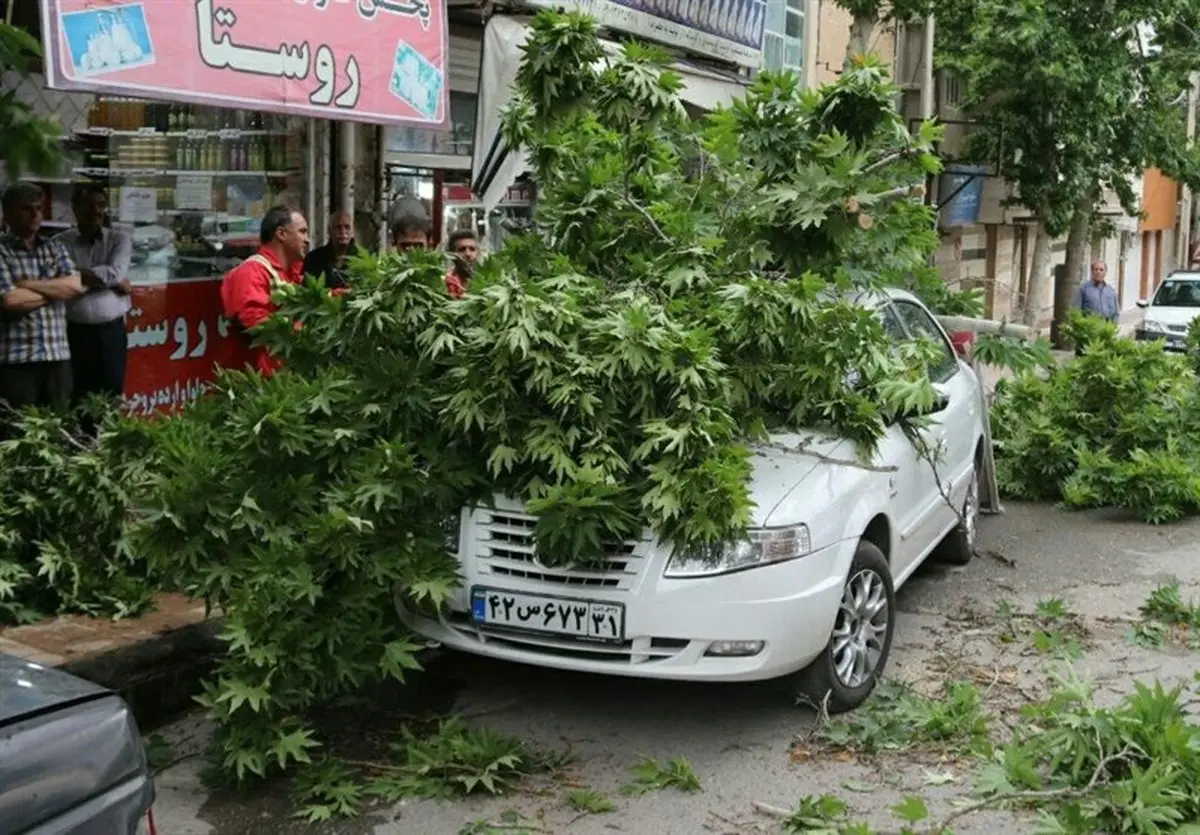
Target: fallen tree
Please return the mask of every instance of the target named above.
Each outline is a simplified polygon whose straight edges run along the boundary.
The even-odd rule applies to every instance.
[[[587,17],[544,12],[536,18],[505,127],[511,144],[530,150],[541,194],[535,229],[486,261],[461,301],[444,294],[442,257],[429,253],[357,260],[353,293],[335,298],[317,284],[279,288],[280,313],[261,326],[259,338],[286,359],[286,370],[268,380],[239,372],[222,376],[215,397],[152,429],[161,465],[139,508],[138,546],[180,584],[226,610],[229,651],[204,701],[219,722],[223,764],[240,780],[306,761],[319,743],[306,717],[310,706],[378,676],[401,677],[416,661],[390,605],[393,592],[417,606],[438,607],[456,583],[456,564],[446,553],[447,520],[467,503],[501,492],[521,499],[539,519],[535,537],[544,562],[581,563],[601,555],[605,543],[650,528],[679,545],[737,538],[749,520],[749,446],[781,428],[825,428],[870,451],[892,416],[935,397],[918,352],[897,354],[876,318],[838,293],[903,284],[946,315],[978,315],[978,296],[951,292],[928,264],[937,242],[933,214],[916,196],[926,175],[937,171],[932,123],[910,133],[892,105],[896,91],[873,59],[856,59],[837,82],[818,91],[803,90],[794,75],[761,74],[741,101],[698,122],[687,119],[667,54],[633,42],[608,56]]]
[[[991,418],[1000,491],[1013,498],[1038,501],[1059,501],[1071,508],[1111,507],[1127,509],[1149,523],[1169,522],[1200,511],[1200,385],[1186,358],[1165,352],[1158,342],[1137,342],[1119,337],[1115,326],[1101,320],[1075,315],[1066,329],[1072,341],[1085,347],[1085,354],[1064,364],[1053,363],[999,384]]]

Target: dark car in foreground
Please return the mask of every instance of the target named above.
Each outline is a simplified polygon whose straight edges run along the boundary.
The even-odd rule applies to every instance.
[[[115,693],[74,676],[0,653],[0,835],[156,835],[151,812],[154,789],[139,730],[127,704]]]

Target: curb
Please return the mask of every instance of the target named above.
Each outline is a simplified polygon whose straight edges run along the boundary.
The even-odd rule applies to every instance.
[[[155,610],[141,617],[118,621],[80,616],[62,616],[33,624],[0,630],[0,651],[43,666],[55,667],[117,692],[127,701],[144,730],[191,708],[202,689],[202,681],[212,670],[224,647],[219,637],[224,618],[207,616],[204,604],[177,594],[163,594],[155,596]]]
[[[196,706],[194,700],[203,691],[202,682],[213,671],[224,647],[219,637],[224,618],[214,618],[203,622],[182,627],[150,639],[130,644],[93,656],[63,663],[59,668],[117,692],[130,706],[141,728],[152,728]]]

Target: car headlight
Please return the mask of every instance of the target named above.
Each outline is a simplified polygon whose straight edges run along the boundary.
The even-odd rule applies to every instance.
[[[1166,334],[1169,332],[1167,326],[1163,324],[1148,320],[1143,322],[1142,328],[1145,333]]]
[[[664,576],[671,578],[688,578],[712,576],[781,562],[808,555],[812,550],[809,530],[804,524],[778,528],[751,529],[746,539],[675,552],[671,557],[664,571]]]

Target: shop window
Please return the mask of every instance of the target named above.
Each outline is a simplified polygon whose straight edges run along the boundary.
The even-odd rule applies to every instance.
[[[266,209],[280,203],[303,205],[300,177],[304,124],[302,119],[261,113],[104,96],[95,98],[84,125],[74,131],[71,143],[80,159],[72,172],[76,180],[99,182],[106,186],[113,225],[130,230],[135,242],[134,281],[219,276],[257,249],[259,222]]]
[[[796,73],[803,83],[805,72],[805,37],[808,0],[767,0],[767,9],[764,30],[763,53],[763,69],[775,71],[791,70]]]
[[[429,214],[439,247],[443,245],[451,232],[460,229],[473,229],[485,253],[497,252],[509,236],[528,231],[532,228],[535,189],[530,182],[520,182],[511,187],[497,206],[489,214],[471,192],[469,172],[424,169],[402,166],[389,166],[387,187],[389,210],[389,223],[402,213],[419,209]]]
[[[384,147],[389,154],[432,154],[464,157],[464,165],[469,167],[469,159],[473,151],[477,103],[477,98],[475,94],[450,91],[450,120],[446,127],[439,129],[415,127],[387,126],[384,130]]]

